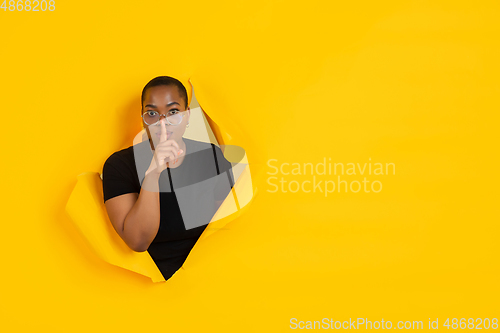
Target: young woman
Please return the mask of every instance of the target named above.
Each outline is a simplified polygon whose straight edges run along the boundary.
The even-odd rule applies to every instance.
[[[148,251],[166,280],[170,278],[183,264],[192,248],[205,229],[222,202],[229,193],[234,183],[230,162],[225,159],[220,148],[212,144],[188,139],[183,137],[185,130],[189,126],[190,110],[188,103],[187,91],[181,82],[174,78],[166,76],[153,78],[142,90],[142,122],[150,139],[111,154],[104,164],[102,173],[104,201],[109,218],[115,230],[131,249],[138,252]]]

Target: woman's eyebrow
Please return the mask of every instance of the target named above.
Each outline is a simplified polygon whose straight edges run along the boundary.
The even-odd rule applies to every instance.
[[[149,104],[145,105],[145,107],[157,108],[156,105],[152,104]],[[168,107],[175,104],[180,105],[178,102],[171,102],[166,105]]]

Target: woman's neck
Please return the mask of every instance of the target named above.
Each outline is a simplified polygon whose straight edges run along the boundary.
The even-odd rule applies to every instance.
[[[178,142],[179,148],[183,150],[185,153],[186,149],[186,144],[183,138],[181,136],[180,142]]]

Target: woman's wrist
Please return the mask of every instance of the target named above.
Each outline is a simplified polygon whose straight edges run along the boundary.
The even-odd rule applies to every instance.
[[[158,173],[154,170],[150,170],[146,171],[144,179],[142,183],[142,188],[148,191],[153,192],[159,192],[159,182],[160,174]]]
[[[145,177],[153,175],[155,176],[159,176],[159,175],[157,171],[155,167],[155,169],[151,168],[149,168],[145,173]]]

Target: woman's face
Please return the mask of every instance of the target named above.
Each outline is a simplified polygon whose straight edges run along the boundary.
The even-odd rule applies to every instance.
[[[147,89],[143,103],[142,113],[149,111],[155,111],[159,113],[168,115],[183,111],[184,116],[178,125],[170,125],[166,122],[167,138],[169,140],[173,139],[177,142],[181,142],[182,137],[185,131],[190,115],[190,109],[185,107],[186,102],[180,95],[177,86],[166,86],[165,85],[152,87]],[[161,130],[160,124],[154,125],[149,125],[143,122],[144,126],[148,132],[148,136],[153,140],[155,146],[159,142]]]

